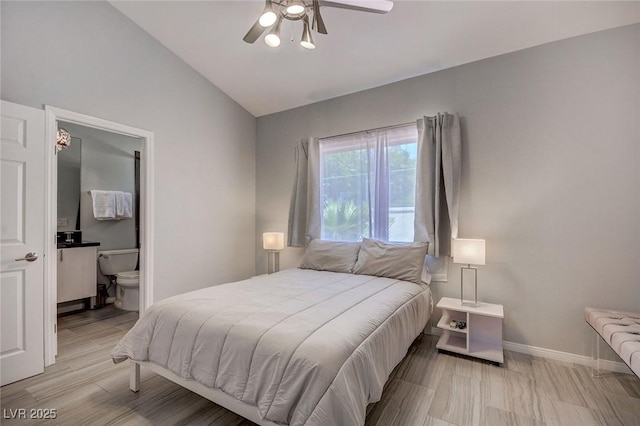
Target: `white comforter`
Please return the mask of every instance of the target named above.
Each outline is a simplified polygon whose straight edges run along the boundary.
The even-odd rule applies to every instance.
[[[258,277],[235,283],[206,288],[167,299],[153,305],[113,350],[112,357],[117,362],[129,358],[140,361],[150,361],[166,368],[185,379],[196,380],[206,386],[219,389],[241,401],[256,406],[264,419],[294,425],[363,425],[367,404],[379,400],[389,374],[405,355],[409,346],[424,328],[430,316],[431,294],[428,287],[387,278],[297,269],[290,269],[271,275]]]

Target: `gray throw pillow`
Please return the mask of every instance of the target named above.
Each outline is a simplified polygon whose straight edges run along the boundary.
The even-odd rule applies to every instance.
[[[389,243],[377,240],[369,239],[363,239],[357,261],[353,271],[356,274],[370,275],[390,278],[417,283],[421,283],[422,272],[428,247],[428,243],[423,242],[403,243]]]
[[[357,260],[360,247],[360,243],[356,242],[344,242],[313,239],[309,244],[301,261],[300,268],[334,272],[353,273],[353,268]]]

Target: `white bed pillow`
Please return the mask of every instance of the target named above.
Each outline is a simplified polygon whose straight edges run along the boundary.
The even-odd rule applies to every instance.
[[[423,242],[403,243],[391,243],[365,238],[361,244],[357,262],[353,270],[354,274],[360,274],[378,276],[397,279],[417,283],[421,283],[423,268],[428,247],[428,243]]]
[[[358,257],[358,253],[360,249],[360,243],[356,242],[344,242],[324,240],[312,239],[306,249],[300,265],[301,269],[311,269],[325,271],[348,273],[352,273]]]

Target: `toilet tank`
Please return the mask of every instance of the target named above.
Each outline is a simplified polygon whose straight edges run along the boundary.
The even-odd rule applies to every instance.
[[[98,251],[98,259],[101,273],[104,275],[115,275],[120,272],[131,271],[135,270],[138,260],[139,249],[135,248],[133,249],[112,250]]]

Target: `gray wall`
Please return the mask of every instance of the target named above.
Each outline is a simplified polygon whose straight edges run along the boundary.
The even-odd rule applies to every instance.
[[[46,104],[149,130],[155,132],[155,188],[153,209],[155,216],[154,300],[205,286],[249,277],[253,274],[255,262],[255,160],[256,122],[254,117],[106,2],[3,2],[1,6],[1,83],[2,99],[39,108]]]
[[[268,116],[258,118],[257,163],[257,234],[267,231],[285,231],[293,173],[293,146],[298,138],[311,135],[321,137],[410,121],[440,111],[459,112],[462,122],[464,155],[460,221],[460,237],[487,239],[487,265],[479,268],[479,288],[481,300],[504,304],[506,313],[505,340],[586,356],[591,334],[583,319],[584,306],[612,307],[639,311],[638,261],[640,254],[640,24],[548,44]],[[459,265],[450,264],[449,282],[432,284],[435,298],[459,295]],[[296,266],[302,251],[288,248],[282,253],[281,267]],[[265,254],[256,241],[256,271],[265,272]]]

